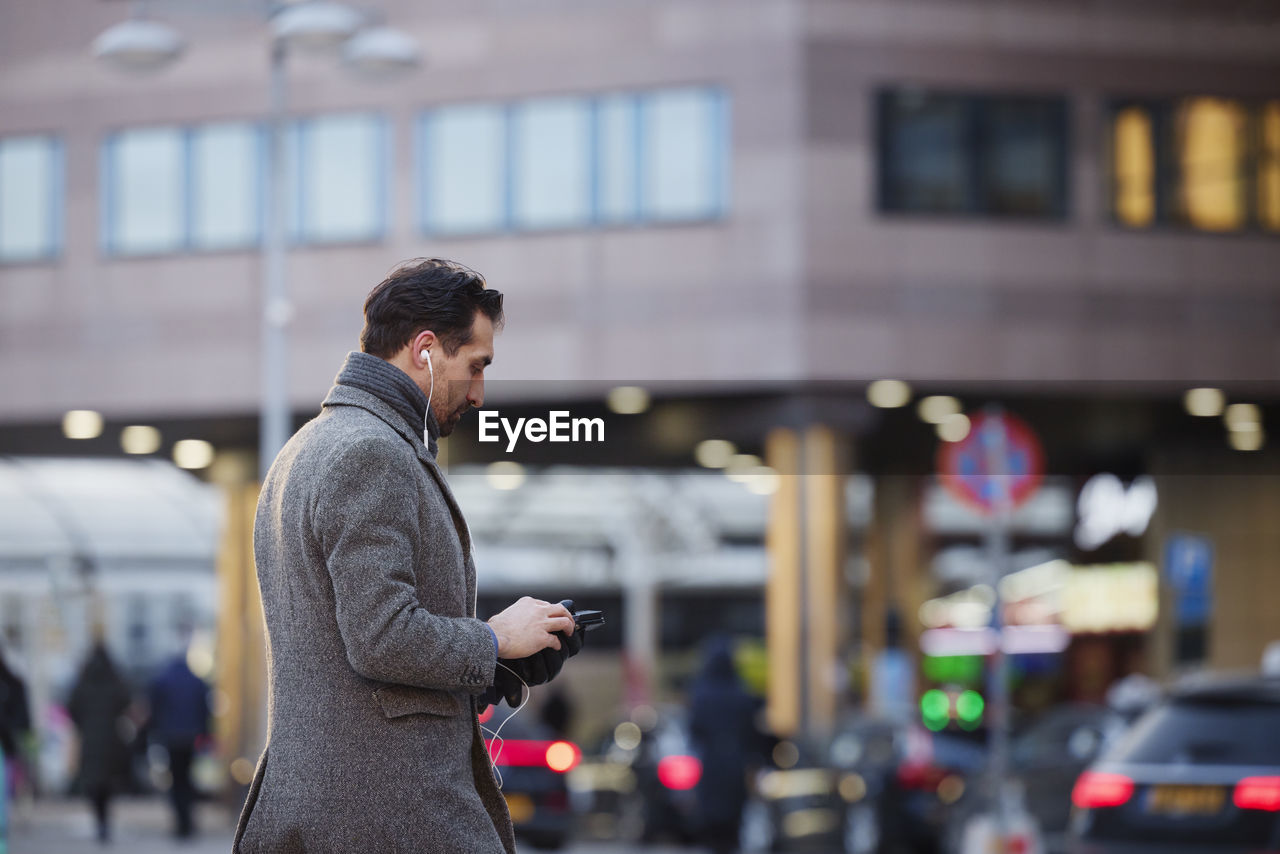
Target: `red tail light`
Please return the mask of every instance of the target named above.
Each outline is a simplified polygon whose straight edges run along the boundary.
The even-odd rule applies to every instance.
[[[501,740],[496,743],[491,739],[486,739],[486,746],[496,765],[514,767],[547,767],[554,771],[564,773],[576,767],[581,762],[581,750],[569,741],[513,740]]]
[[[936,791],[940,783],[947,775],[947,771],[931,764],[918,762],[905,762],[898,766],[896,777],[898,785],[903,789],[929,791]]]
[[[479,714],[479,722],[483,724],[487,722],[493,718],[495,707],[491,705]]]
[[[1134,789],[1134,781],[1125,775],[1086,771],[1079,776],[1072,792],[1072,803],[1077,807],[1085,809],[1120,807],[1132,797]]]
[[[1280,812],[1280,777],[1266,776],[1243,778],[1236,786],[1233,799],[1234,805],[1241,809],[1259,810],[1271,812]]]
[[[674,790],[689,790],[696,786],[702,776],[702,762],[695,757],[684,755],[671,755],[660,760],[657,767],[658,779],[664,787]]]

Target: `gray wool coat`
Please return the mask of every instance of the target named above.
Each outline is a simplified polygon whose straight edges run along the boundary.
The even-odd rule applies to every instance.
[[[268,735],[234,838],[233,854],[364,854],[397,852],[503,854],[515,851],[511,819],[491,768],[478,721],[475,697],[494,680],[494,636],[475,615],[476,582],[469,532],[447,484],[420,432],[378,396],[351,386],[334,385],[319,414],[291,439],[268,472],[257,508],[253,543],[266,621],[269,680]]]

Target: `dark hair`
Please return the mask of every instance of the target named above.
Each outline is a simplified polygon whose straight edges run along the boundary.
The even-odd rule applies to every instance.
[[[402,262],[371,291],[364,304],[365,325],[360,338],[361,350],[384,359],[394,356],[420,332],[429,328],[434,333],[450,356],[470,341],[476,314],[481,311],[500,329],[504,318],[502,292],[488,288],[482,275],[464,265],[444,259],[428,258]]]

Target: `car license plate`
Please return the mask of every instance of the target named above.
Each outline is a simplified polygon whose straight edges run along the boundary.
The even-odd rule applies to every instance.
[[[1177,816],[1194,816],[1213,815],[1220,812],[1225,802],[1225,788],[1217,786],[1157,785],[1152,788],[1146,801],[1146,812]]]
[[[506,794],[506,799],[512,822],[518,824],[527,821],[532,818],[535,811],[534,803],[530,797],[520,794]]]

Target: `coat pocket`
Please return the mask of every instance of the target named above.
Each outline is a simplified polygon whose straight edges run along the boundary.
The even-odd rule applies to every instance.
[[[456,716],[461,714],[463,710],[462,702],[457,695],[444,691],[399,685],[387,685],[374,690],[373,697],[387,719],[418,713],[440,716]]]

